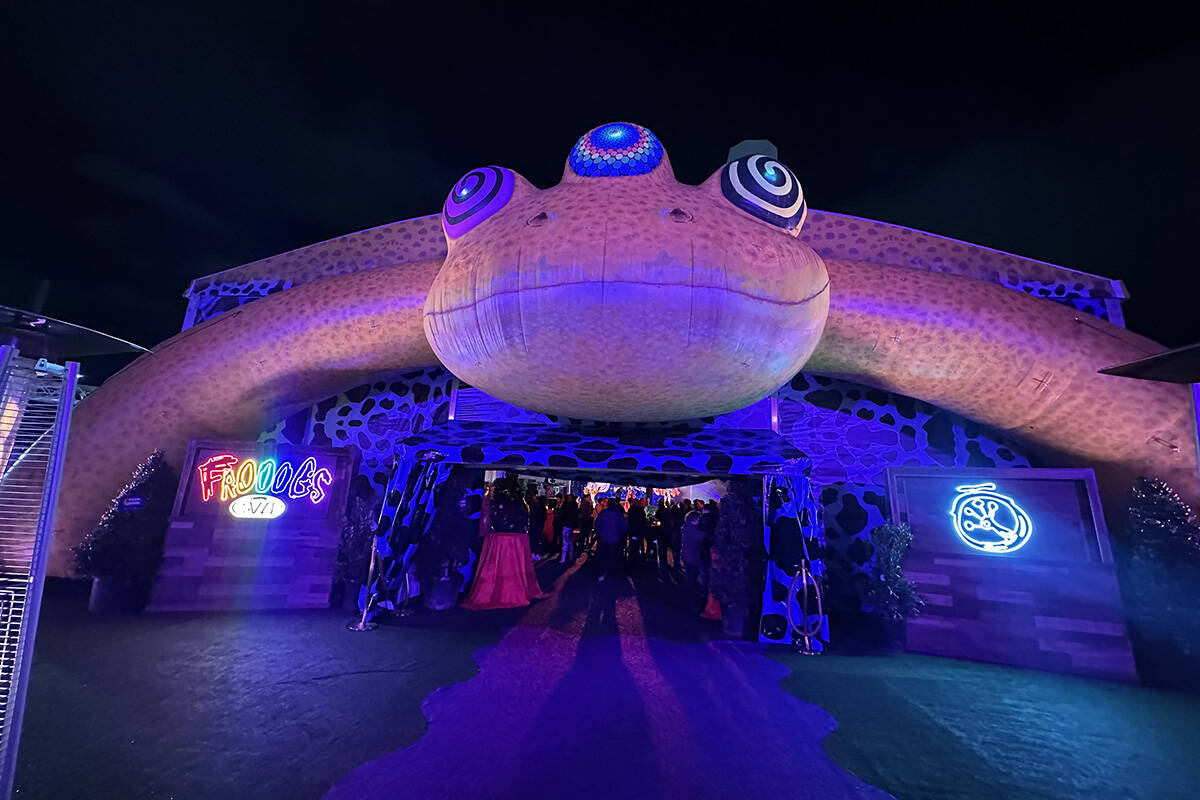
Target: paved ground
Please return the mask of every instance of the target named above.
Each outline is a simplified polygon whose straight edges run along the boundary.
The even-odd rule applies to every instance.
[[[707,640],[701,622],[659,599],[652,587],[637,595],[626,580],[599,584],[576,568],[559,577],[553,597],[537,605],[497,643],[477,655],[481,674],[467,682],[436,692],[423,706],[430,730],[414,745],[363,765],[336,783],[327,800],[409,797],[517,798],[543,796],[550,786],[555,796],[570,798],[615,797],[729,798],[733,797],[888,798],[837,767],[822,750],[821,740],[837,727],[831,716],[780,689],[779,681],[789,670],[766,658],[757,645]]]
[[[16,781],[17,797],[57,800],[215,800],[297,800],[320,797],[336,780],[358,765],[416,741],[427,729],[419,704],[439,687],[470,679],[479,671],[471,653],[500,638],[505,620],[496,620],[494,629],[465,613],[429,614],[420,627],[386,627],[363,635],[345,630],[351,614],[329,610],[250,614],[147,614],[98,618],[86,612],[87,587],[62,582],[50,587],[39,626]]]
[[[598,584],[587,574],[546,563],[538,572],[554,596],[525,610],[423,612],[364,634],[346,632],[347,612],[99,616],[86,614],[86,586],[51,585],[39,630],[17,778],[18,797],[207,800],[330,798],[647,797],[886,797],[872,785],[905,800],[1076,798],[1111,800],[1193,798],[1200,783],[1200,696],[911,654],[798,657],[782,648],[763,656],[754,644],[723,641],[718,626],[683,610],[675,592],[651,579]]]
[[[905,800],[1070,800],[1191,800],[1200,796],[1200,759],[1195,758],[1200,739],[1200,695],[987,664],[908,654],[806,658],[778,649],[770,654],[791,669],[782,687],[836,716],[839,728],[822,742],[825,749],[841,767]]]

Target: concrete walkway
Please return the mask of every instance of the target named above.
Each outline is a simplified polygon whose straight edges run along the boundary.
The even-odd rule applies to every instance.
[[[599,582],[577,566],[559,576],[552,597],[533,606],[500,642],[475,654],[481,673],[467,682],[438,690],[423,703],[429,732],[412,746],[359,766],[334,785],[328,800],[370,800],[401,797],[420,798],[645,798],[888,798],[885,794],[836,767],[821,749],[821,741],[837,724],[823,709],[804,703],[778,686],[787,669],[763,656],[756,644],[717,640],[715,623],[703,623],[670,602],[669,594],[653,588],[635,593],[631,580]]]

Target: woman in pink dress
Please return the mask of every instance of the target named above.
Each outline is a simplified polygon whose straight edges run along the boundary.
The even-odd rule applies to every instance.
[[[538,584],[528,538],[529,509],[517,486],[515,476],[508,475],[495,482],[490,492],[485,493],[481,511],[480,526],[484,540],[475,577],[463,607],[474,610],[518,607],[528,605],[531,600],[547,597]]]

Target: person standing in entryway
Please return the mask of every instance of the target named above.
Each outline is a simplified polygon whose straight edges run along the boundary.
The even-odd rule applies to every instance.
[[[601,583],[615,571],[619,555],[622,550],[628,526],[626,518],[619,502],[614,497],[597,516],[595,522],[595,529],[598,541],[597,560],[600,573],[598,579]]]
[[[579,506],[574,495],[566,493],[555,513],[555,526],[559,531],[562,538],[560,563],[573,563],[575,558],[574,535],[574,530],[578,522],[579,514]]]

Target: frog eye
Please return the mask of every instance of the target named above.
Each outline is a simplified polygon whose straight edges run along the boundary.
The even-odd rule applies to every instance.
[[[458,238],[488,218],[507,204],[513,193],[516,178],[511,170],[494,166],[488,166],[471,170],[457,182],[446,199],[443,209],[443,229],[450,239]]]
[[[723,194],[731,203],[757,218],[784,229],[793,235],[797,235],[805,219],[807,209],[802,188],[792,171],[769,156],[763,155],[751,155],[736,160],[726,165],[721,174],[721,189]]]
[[[613,177],[643,175],[653,172],[663,160],[664,149],[657,137],[645,127],[627,122],[613,122],[593,129],[580,138],[568,156],[568,164],[575,174],[582,177]]]

